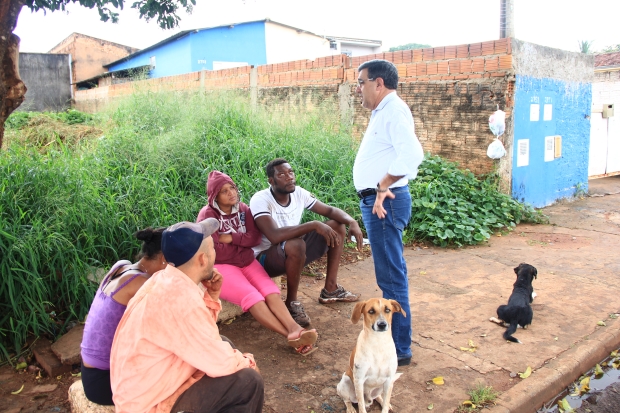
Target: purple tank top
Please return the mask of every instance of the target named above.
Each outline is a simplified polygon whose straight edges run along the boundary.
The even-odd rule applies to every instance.
[[[89,311],[84,330],[81,346],[81,356],[83,361],[91,366],[103,370],[110,370],[110,356],[113,338],[117,327],[124,313],[126,306],[119,303],[112,297],[126,285],[138,276],[145,274],[143,273],[137,273],[132,276],[108,296],[103,291],[110,281],[111,276],[117,271],[119,267],[133,264],[129,261],[123,260],[115,264],[105,277],[95,296]]]

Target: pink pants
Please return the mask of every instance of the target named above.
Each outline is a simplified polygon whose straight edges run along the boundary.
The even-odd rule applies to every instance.
[[[216,264],[214,267],[223,275],[223,281],[220,294],[220,298],[240,306],[246,312],[257,303],[261,301],[265,301],[264,297],[271,294],[280,294],[280,290],[268,275],[258,261],[254,260],[250,265],[242,268],[226,264]]]

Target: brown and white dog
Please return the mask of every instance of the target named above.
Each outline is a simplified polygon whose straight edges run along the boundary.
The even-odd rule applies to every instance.
[[[391,331],[392,314],[397,311],[406,316],[398,301],[379,298],[373,298],[356,304],[351,317],[352,324],[356,324],[363,315],[363,328],[358,337],[356,345],[350,356],[349,365],[337,387],[337,393],[344,400],[348,413],[356,413],[352,403],[358,403],[359,413],[365,413],[375,399],[382,405],[382,413],[386,413],[391,409],[390,399],[394,383],[402,374],[397,372],[397,355]]]

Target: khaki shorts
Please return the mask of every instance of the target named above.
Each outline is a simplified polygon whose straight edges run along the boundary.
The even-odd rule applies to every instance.
[[[274,245],[258,254],[256,258],[270,277],[274,277],[286,274],[285,265],[286,256],[284,249],[286,241]],[[329,248],[326,243],[325,238],[317,233],[315,230],[300,237],[306,243],[306,258],[304,266],[320,258],[326,254]]]

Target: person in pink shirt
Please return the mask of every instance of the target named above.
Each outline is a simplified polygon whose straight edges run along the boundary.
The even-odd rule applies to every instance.
[[[213,218],[198,223],[182,222],[169,227],[163,232],[161,249],[168,264],[165,269],[154,274],[142,287],[129,303],[116,330],[111,351],[111,382],[116,413],[162,413],[186,411],[197,413],[219,412],[244,413],[261,413],[264,400],[264,384],[252,355],[242,353],[220,336],[216,322],[221,308],[220,295],[222,276],[214,267],[215,251],[211,235],[219,229],[219,222]]]
[[[316,350],[315,343],[318,337],[315,329],[306,330],[296,323],[281,298],[280,290],[254,256],[253,248],[260,243],[262,235],[256,226],[248,206],[240,201],[239,193],[233,180],[226,174],[219,171],[213,171],[208,175],[207,188],[208,204],[202,208],[197,217],[197,223],[209,217],[217,219],[220,225],[219,230],[212,235],[216,252],[215,265],[224,277],[220,298],[241,306],[244,312],[248,311],[262,325],[286,338],[288,345],[292,347],[300,354],[305,356]]]

